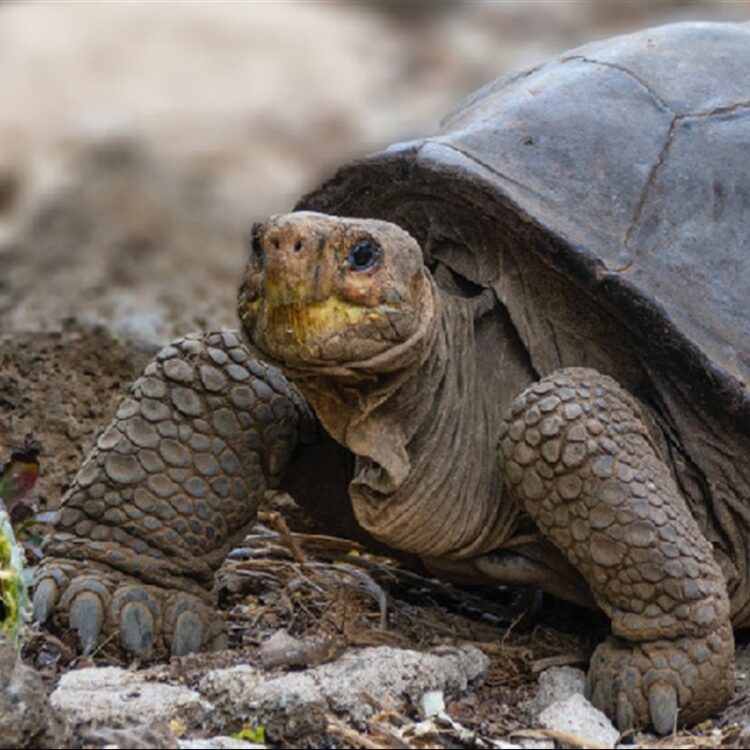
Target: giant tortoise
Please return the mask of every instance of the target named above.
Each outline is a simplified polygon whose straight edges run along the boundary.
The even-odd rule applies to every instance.
[[[733,628],[749,624],[750,447],[750,26],[685,22],[593,44],[482,88],[444,121],[437,135],[395,146],[347,166],[286,214],[255,225],[238,302],[241,331],[190,335],[164,348],[138,379],[68,491],[35,584],[35,619],[77,629],[84,651],[117,630],[122,648],[141,659],[216,647],[223,642],[214,609],[213,574],[253,520],[259,498],[267,487],[292,487],[297,498],[339,528],[355,524],[380,543],[418,557],[429,570],[470,580],[525,584],[607,613],[613,633],[593,654],[587,686],[590,697],[623,728],[651,725],[660,733],[718,712],[732,695],[734,680]]]

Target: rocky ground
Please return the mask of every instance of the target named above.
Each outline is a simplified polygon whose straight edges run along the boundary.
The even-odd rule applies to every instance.
[[[678,17],[750,19],[749,3],[612,2],[593,3],[553,0],[548,3],[456,3],[140,4],[0,4],[0,270],[0,458],[31,434],[41,445],[42,472],[33,497],[40,509],[54,508],[132,379],[155,350],[175,334],[233,324],[235,291],[251,221],[292,207],[294,200],[339,163],[383,145],[429,131],[458,100],[485,80],[588,40]],[[611,746],[618,737],[581,697],[581,672],[604,625],[586,613],[506,591],[457,589],[420,578],[349,543],[331,539],[286,498],[273,495],[251,540],[224,566],[221,604],[233,638],[233,651],[137,669],[112,664],[105,648],[92,659],[77,659],[71,642],[32,632],[25,658],[40,674],[25,671],[0,643],[0,695],[25,695],[25,711],[0,703],[2,744],[81,742],[90,747],[198,747],[199,737],[236,734],[218,748],[265,740],[270,746],[403,747]],[[741,645],[738,699],[717,721],[662,742],[663,746],[719,747],[750,743],[743,728],[749,656]]]

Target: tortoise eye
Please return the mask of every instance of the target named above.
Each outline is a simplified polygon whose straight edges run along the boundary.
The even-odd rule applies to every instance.
[[[356,243],[352,246],[346,259],[346,263],[351,270],[359,272],[367,270],[375,266],[382,256],[382,250],[379,244],[372,240],[364,240]]]

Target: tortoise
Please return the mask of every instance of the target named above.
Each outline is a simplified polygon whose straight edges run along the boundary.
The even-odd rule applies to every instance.
[[[255,225],[238,300],[241,330],[188,335],[164,348],[144,370],[68,491],[35,580],[34,617],[76,629],[85,652],[116,630],[122,649],[141,659],[219,647],[224,641],[214,607],[213,574],[253,520],[259,498],[268,487],[283,487],[335,529],[364,534],[389,548],[418,557],[429,570],[448,577],[532,586],[573,602],[605,611],[613,633],[597,647],[590,664],[587,693],[622,729],[651,725],[660,734],[709,716],[726,705],[734,686],[734,629],[750,624],[749,556],[750,511],[750,239],[747,222],[750,180],[750,25],[682,22],[592,44],[484,87],[445,119],[435,135],[388,148],[345,167],[287,213]]]

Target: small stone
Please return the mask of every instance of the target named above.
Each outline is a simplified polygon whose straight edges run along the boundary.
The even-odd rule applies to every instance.
[[[574,695],[584,695],[586,679],[585,672],[580,669],[567,666],[561,667],[552,667],[543,671],[539,676],[537,692],[524,706],[531,720],[535,721],[539,714],[551,705],[557,702],[566,700]]]
[[[425,693],[420,697],[419,704],[422,715],[426,718],[437,716],[445,712],[445,706],[444,693],[439,690],[432,690]]]
[[[593,745],[597,745],[607,748],[614,748],[619,738],[619,733],[605,714],[594,707],[583,695],[576,693],[565,700],[556,702],[546,708],[538,717],[539,724],[544,728],[576,736],[586,740]]]

